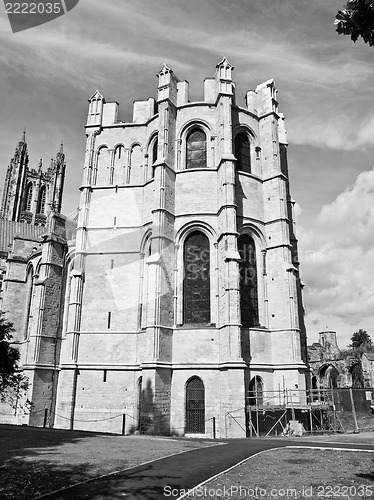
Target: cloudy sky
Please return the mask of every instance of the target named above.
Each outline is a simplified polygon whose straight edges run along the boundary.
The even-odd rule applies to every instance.
[[[16,34],[12,34],[2,2],[0,9],[0,78],[1,116],[0,179],[4,178],[6,168],[25,126],[32,167],[36,167],[41,157],[46,167],[64,141],[68,165],[63,212],[69,215],[78,204],[85,143],[84,128],[88,99],[98,87],[106,99],[120,101],[120,120],[131,120],[132,100],[156,96],[157,73],[165,61],[181,79],[190,81],[191,100],[202,98],[202,82],[205,77],[214,75],[215,66],[225,55],[235,67],[234,76],[239,104],[245,91],[274,76],[279,93],[280,110],[286,114],[288,132],[291,190],[297,205],[298,222],[307,328],[310,343],[318,339],[318,332],[326,328],[337,331],[340,344],[343,348],[357,328],[364,328],[374,337],[374,51],[360,41],[353,45],[349,38],[335,34],[333,23],[335,14],[344,5],[344,0],[82,0],[67,14],[47,24]]]

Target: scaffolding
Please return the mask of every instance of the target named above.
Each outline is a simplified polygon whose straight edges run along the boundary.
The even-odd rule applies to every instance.
[[[249,394],[246,403],[246,428],[248,437],[254,437],[274,435],[279,436],[326,433],[358,432],[365,429],[373,430],[374,424],[374,411],[373,397],[374,393],[372,389],[318,389],[305,391],[286,389],[275,391],[262,391],[256,387]]]

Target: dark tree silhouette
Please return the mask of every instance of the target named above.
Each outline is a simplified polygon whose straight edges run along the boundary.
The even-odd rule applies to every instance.
[[[27,390],[28,384],[27,379],[23,374],[18,371],[18,363],[20,356],[18,349],[12,345],[13,338],[13,334],[15,331],[13,324],[4,317],[4,313],[0,311],[0,401],[3,402],[10,399],[11,400],[15,395],[17,400],[21,393],[23,393]]]
[[[351,342],[350,347],[358,348],[361,347],[371,347],[372,345],[372,341],[370,336],[367,332],[366,330],[360,329],[356,332],[355,332],[351,338]]]
[[[340,34],[349,35],[354,43],[360,37],[372,47],[374,44],[374,0],[348,0],[343,10],[338,11],[335,17],[335,21],[336,31]]]

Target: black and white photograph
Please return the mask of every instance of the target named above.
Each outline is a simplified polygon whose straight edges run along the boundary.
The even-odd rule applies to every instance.
[[[374,0],[3,0],[0,11],[0,500],[61,500],[304,499],[335,498],[354,500],[374,498]]]

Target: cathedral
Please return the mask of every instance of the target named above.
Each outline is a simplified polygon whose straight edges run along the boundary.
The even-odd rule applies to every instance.
[[[0,421],[60,428],[129,433],[134,432],[181,435],[211,436],[213,426],[218,437],[245,437],[248,433],[247,405],[253,395],[267,391],[294,390],[294,404],[304,404],[302,395],[307,383],[306,337],[292,199],[290,194],[284,116],[278,110],[277,92],[272,79],[247,92],[242,106],[236,99],[231,65],[225,57],[216,67],[215,76],[203,80],[203,100],[190,102],[188,81],[181,81],[165,63],[158,75],[157,98],[134,102],[132,123],[118,121],[118,102],[108,101],[97,90],[89,100],[86,133],[87,139],[77,220],[60,215],[65,166],[62,148],[46,173],[28,168],[27,148],[24,136],[7,171],[1,214],[1,306],[15,326],[17,343],[21,352],[21,366],[30,381],[27,409],[20,404],[17,411],[0,408]]]

